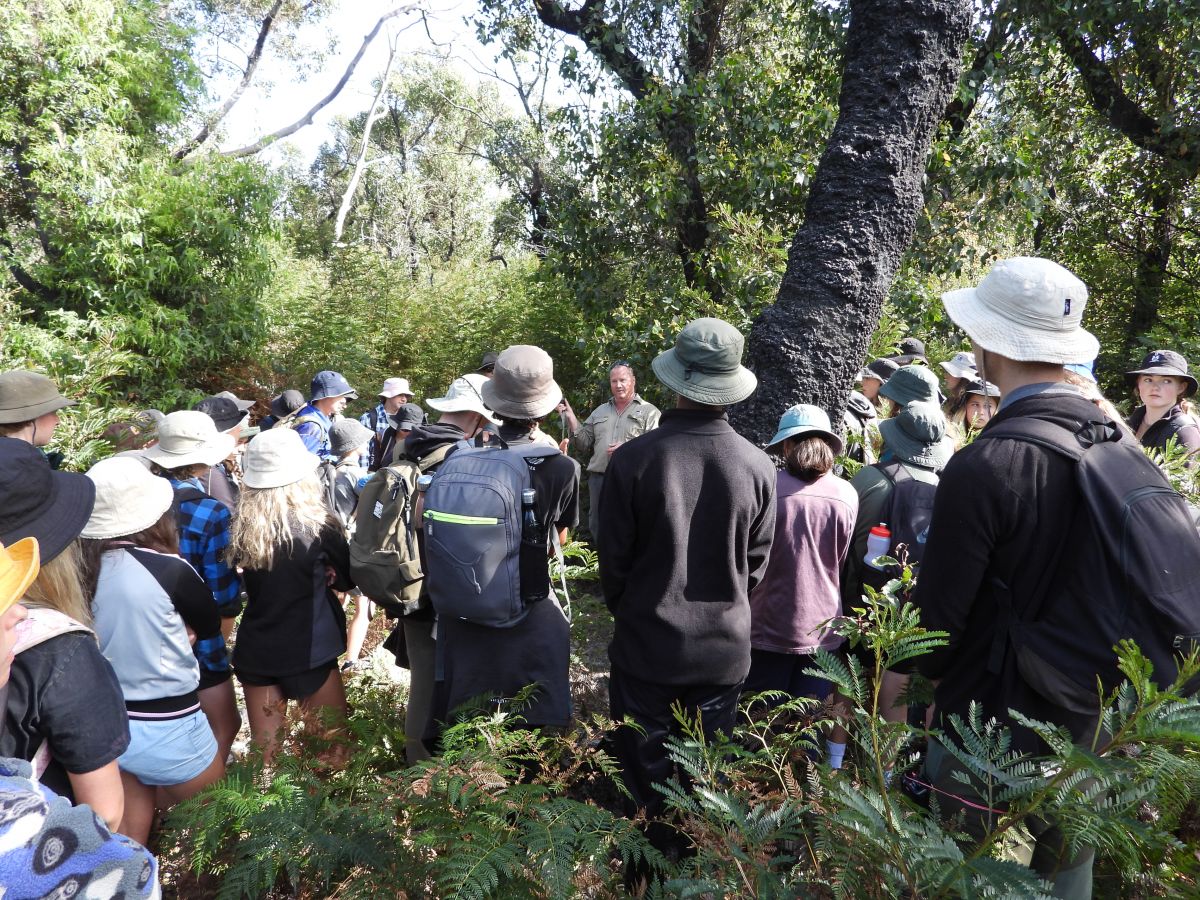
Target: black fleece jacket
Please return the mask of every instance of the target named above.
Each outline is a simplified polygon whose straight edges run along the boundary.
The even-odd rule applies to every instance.
[[[765,572],[774,531],[776,472],[767,455],[733,431],[724,413],[677,409],[664,412],[659,428],[623,444],[609,460],[602,495],[600,576],[605,599],[615,618],[615,633],[608,652],[613,666],[643,680],[672,685],[735,685],[746,677],[750,660],[750,592]]]
[[[1094,720],[1075,716],[1038,695],[1019,676],[1011,643],[1006,646],[999,674],[987,670],[1000,611],[994,593],[995,579],[1010,589],[1017,612],[1043,589],[1061,541],[1080,539],[1087,532],[1073,526],[1088,511],[1075,480],[1074,463],[1056,453],[1017,439],[978,440],[956,453],[941,475],[927,543],[914,596],[924,627],[949,632],[949,645],[917,659],[917,666],[927,677],[940,680],[934,697],[944,726],[950,713],[965,718],[972,699],[981,703],[984,721],[992,717],[1011,725],[1008,710],[1067,726],[1077,738],[1088,730]],[[1081,395],[1041,394],[1018,400],[998,413],[982,432],[983,437],[997,423],[1020,417],[1038,418],[1076,430],[1086,421],[1104,420],[1103,414]],[[1014,728],[1014,748],[1033,753],[1047,750],[1031,731]]]

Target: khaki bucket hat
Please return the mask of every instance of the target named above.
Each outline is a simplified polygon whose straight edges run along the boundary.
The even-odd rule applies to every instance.
[[[679,395],[706,405],[724,406],[740,402],[753,394],[757,387],[757,377],[741,364],[745,339],[733,325],[716,318],[701,318],[687,324],[679,334],[673,347],[652,360],[652,369],[661,382]]]
[[[143,450],[143,456],[165,469],[172,469],[184,466],[200,464],[213,465],[227,458],[237,445],[233,435],[218,431],[214,420],[206,413],[193,410],[170,412],[159,427],[158,443]]]
[[[96,500],[90,517],[80,536],[91,539],[111,539],[136,534],[154,525],[172,507],[174,491],[168,479],[153,475],[139,460],[126,456],[115,456],[97,462],[87,473],[87,477],[96,485]]]
[[[38,373],[21,370],[12,370],[0,373],[0,424],[12,424],[30,421],[53,411],[77,405],[75,401],[62,396],[51,379]]]
[[[543,349],[530,345],[514,345],[501,352],[496,361],[493,377],[483,384],[480,392],[484,404],[502,418],[517,419],[536,419],[551,413],[562,399],[563,393],[553,377],[553,360]]]

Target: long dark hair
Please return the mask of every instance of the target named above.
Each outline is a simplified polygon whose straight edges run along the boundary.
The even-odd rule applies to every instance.
[[[179,555],[179,541],[175,510],[172,505],[152,526],[130,535],[104,539],[81,539],[80,543],[82,548],[84,584],[89,599],[94,599],[99,579],[102,558],[105,552],[119,545],[128,544],[162,553]]]

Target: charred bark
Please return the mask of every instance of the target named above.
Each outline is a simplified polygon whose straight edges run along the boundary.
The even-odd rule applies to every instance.
[[[922,203],[922,180],[929,149],[961,73],[963,48],[971,27],[970,0],[852,0],[844,57],[838,120],[815,175],[803,225],[795,237],[775,304],[759,314],[750,334],[748,364],[761,380],[756,394],[732,412],[738,431],[760,444],[768,440],[783,410],[798,402],[813,403],[827,410],[837,423],[903,254],[911,240]]]

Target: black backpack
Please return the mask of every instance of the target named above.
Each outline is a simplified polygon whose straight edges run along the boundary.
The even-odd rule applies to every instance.
[[[883,518],[891,532],[891,545],[889,553],[894,559],[904,555],[904,562],[911,566],[918,566],[922,560],[932,516],[937,484],[914,479],[905,465],[898,461],[874,465],[892,484],[890,499]],[[868,565],[862,569],[864,582],[879,590],[890,580],[899,576],[901,572],[900,566],[892,565],[880,570]],[[902,555],[901,544],[905,549]]]
[[[1123,680],[1114,648],[1121,639],[1133,639],[1154,667],[1154,681],[1161,686],[1170,684],[1178,674],[1177,654],[1188,652],[1200,636],[1200,541],[1185,501],[1171,486],[1159,468],[1111,421],[1086,420],[1076,432],[1041,419],[1022,417],[995,423],[984,430],[976,440],[1015,439],[1031,443],[1072,460],[1082,500],[1070,533],[1060,536],[1056,554],[1037,590],[1029,598],[1014,598],[1007,586],[995,578],[990,583],[1001,613],[988,664],[991,672],[999,675],[1008,646],[1013,648],[1021,678],[1042,697],[1063,708],[1081,714],[1098,713],[1097,679],[1106,693]]]

